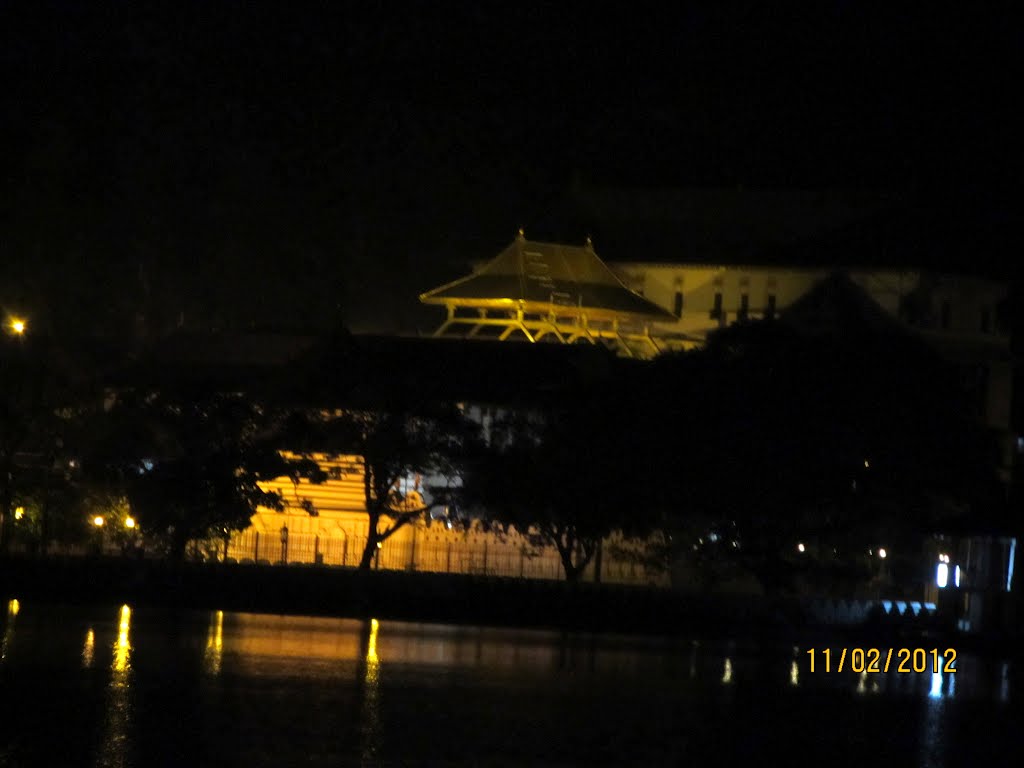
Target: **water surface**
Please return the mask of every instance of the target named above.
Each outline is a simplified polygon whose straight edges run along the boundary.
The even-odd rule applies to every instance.
[[[1020,676],[1012,664],[959,654],[955,673],[858,674],[809,672],[806,648],[763,649],[752,643],[576,634],[554,632],[215,612],[171,613],[149,606],[57,606],[6,599],[0,606],[0,766],[116,766],[555,765],[876,765],[931,766],[1022,764]]]

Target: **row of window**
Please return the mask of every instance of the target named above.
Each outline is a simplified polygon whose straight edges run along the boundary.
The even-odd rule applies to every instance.
[[[723,296],[722,292],[715,292],[713,304],[709,315],[711,319],[721,319],[723,315]],[[749,294],[743,292],[740,296],[740,304],[737,313],[738,320],[748,319],[750,310],[749,299]],[[674,297],[673,312],[677,318],[681,318],[684,310],[684,293],[676,290]],[[763,315],[767,318],[773,318],[776,312],[776,294],[768,294]]]
[[[947,330],[952,326],[952,306],[950,300],[944,300],[940,308],[940,324],[942,329]],[[709,313],[709,318],[717,320],[723,318],[723,292],[715,292],[713,301],[713,305]],[[992,333],[992,311],[986,307],[981,310],[979,330],[983,333],[988,334]],[[742,292],[737,313],[738,320],[746,320],[749,316],[749,294]],[[673,312],[677,318],[682,318],[685,304],[685,299],[682,291],[676,291],[674,295]],[[776,294],[767,294],[764,317],[773,318],[776,313]]]
[[[952,327],[952,305],[951,301],[947,299],[942,301],[940,305],[939,322],[941,329],[948,330]],[[993,333],[993,323],[992,312],[990,308],[986,307],[981,310],[980,315],[978,329],[982,334],[989,334]]]

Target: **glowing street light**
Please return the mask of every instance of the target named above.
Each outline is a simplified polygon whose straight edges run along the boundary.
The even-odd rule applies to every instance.
[[[804,553],[806,548],[804,544],[802,543],[798,543],[797,548],[800,553]]]
[[[104,518],[101,516],[95,516],[91,521],[94,526],[98,528],[102,527],[104,524]]]
[[[17,317],[11,317],[9,321],[9,328],[12,333],[16,335],[24,335],[27,328],[27,324],[25,320]]]
[[[881,547],[878,551],[878,555],[881,559],[885,559],[887,557],[887,553],[885,549]]]
[[[15,509],[14,518],[16,521],[21,520],[24,516],[24,511],[25,513],[24,507],[20,506]]]
[[[124,523],[126,528],[131,529],[135,528],[136,522],[132,516],[127,516]]]

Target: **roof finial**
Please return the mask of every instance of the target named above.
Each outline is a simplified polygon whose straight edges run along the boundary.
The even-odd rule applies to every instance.
[[[523,226],[518,228],[518,232],[517,239],[520,240],[524,240],[525,238],[524,230]]]

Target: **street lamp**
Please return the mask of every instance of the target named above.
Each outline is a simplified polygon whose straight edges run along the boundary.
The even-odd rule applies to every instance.
[[[25,320],[17,317],[10,317],[8,324],[9,328],[12,333],[19,336],[24,335],[27,328],[27,324]]]
[[[127,516],[124,523],[126,528],[130,529],[134,529],[136,525],[136,522],[132,516]]]
[[[97,515],[91,521],[93,525],[97,528],[103,527],[105,521],[102,516]]]

